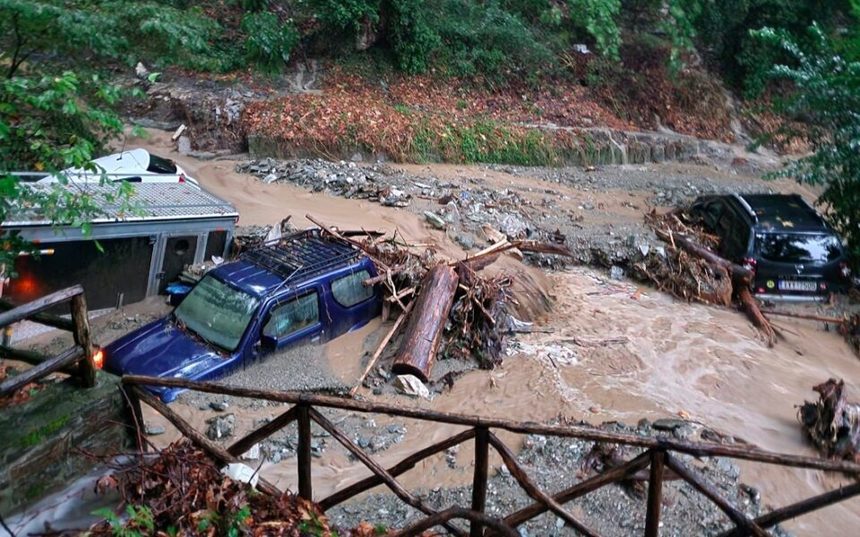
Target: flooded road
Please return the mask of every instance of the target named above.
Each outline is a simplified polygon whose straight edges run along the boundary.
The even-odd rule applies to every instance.
[[[517,336],[502,367],[494,371],[473,371],[458,379],[452,390],[425,402],[361,389],[360,396],[395,404],[518,420],[548,421],[562,416],[597,423],[613,420],[635,423],[641,419],[680,416],[699,422],[769,450],[815,456],[797,423],[795,406],[815,396],[810,387],[831,377],[843,378],[850,387],[860,383],[860,362],[839,336],[812,322],[780,319],[773,323],[783,336],[774,348],[767,348],[744,316],[732,310],[679,302],[652,289],[610,279],[591,269],[576,269],[544,276],[518,265],[516,270],[525,270],[555,297],[555,309],[540,327],[552,332]],[[443,255],[462,258],[464,253],[444,232],[430,229],[417,214],[364,201],[342,199],[285,184],[265,184],[234,171],[235,161],[199,162],[170,153],[207,189],[235,204],[241,213],[241,224],[272,224],[292,213],[294,225],[305,227],[304,214],[311,213],[324,222],[346,228],[362,227],[399,232],[409,241],[431,244]],[[765,506],[776,507],[831,489],[845,481],[839,476],[744,462],[741,479],[761,490]],[[797,535],[854,534],[860,526],[860,509],[850,501],[785,525]],[[315,497],[323,497],[334,489],[368,475],[361,464],[349,459],[343,449],[332,447],[314,462]],[[470,483],[470,449],[461,449],[456,469],[449,468],[442,454],[429,460],[403,476],[406,486],[429,488]],[[382,466],[389,466],[418,449],[460,431],[456,428],[400,420],[408,430],[402,441],[375,455]],[[617,192],[583,194],[575,189],[559,203],[572,204],[599,196],[618,212],[594,218],[630,220],[641,216],[646,193],[626,193],[640,208],[618,203]],[[282,486],[295,488],[295,459],[276,464],[264,463],[262,473]],[[333,369],[357,349],[357,340],[340,338],[323,350]],[[254,408],[238,416],[237,431],[249,430],[259,418],[276,416],[282,408]],[[415,169],[444,176],[488,174],[463,166],[422,166]],[[188,405],[176,408],[199,428],[213,413]],[[169,134],[158,134],[142,144],[164,153]],[[547,186],[536,179],[518,177],[509,181],[523,188]],[[358,362],[346,360],[345,376],[353,376],[362,368]],[[392,420],[374,415],[373,428],[384,428]],[[500,185],[511,177],[492,173],[486,180]],[[514,448],[519,440],[511,435],[507,439]],[[860,394],[849,391],[849,399],[859,400]],[[504,268],[517,266],[506,258]]]

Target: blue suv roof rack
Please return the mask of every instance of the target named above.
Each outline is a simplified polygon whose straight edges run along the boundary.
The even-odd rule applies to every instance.
[[[284,278],[284,283],[309,277],[354,260],[361,256],[362,252],[349,243],[335,238],[322,237],[319,229],[309,229],[291,234],[273,243],[243,253],[240,258],[256,265]]]

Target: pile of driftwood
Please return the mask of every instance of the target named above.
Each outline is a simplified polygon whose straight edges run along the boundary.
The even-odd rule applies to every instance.
[[[806,401],[799,407],[798,418],[813,443],[829,457],[860,462],[860,404],[848,402],[844,393],[844,380],[831,379],[812,388],[820,395],[818,401],[812,402]]]
[[[383,318],[387,320],[395,307],[400,311],[393,325],[371,357],[359,384],[374,366],[387,346],[402,328],[403,335],[391,370],[396,374],[411,374],[425,382],[429,381],[433,364],[437,355],[473,358],[482,368],[491,368],[501,362],[504,338],[508,329],[507,306],[514,300],[509,291],[513,279],[506,275],[485,276],[480,272],[506,252],[529,252],[570,256],[569,250],[562,245],[523,240],[510,241],[501,237],[493,245],[465,259],[453,261],[440,260],[430,249],[416,250],[424,245],[409,245],[395,236],[389,237],[373,233],[347,235],[307,215],[309,220],[334,237],[350,242],[362,250],[374,261],[380,274],[365,281],[365,285],[381,284],[384,289]]]
[[[708,232],[694,220],[681,211],[673,211],[662,215],[653,211],[645,215],[645,221],[666,244],[664,256],[651,251],[644,261],[635,264],[632,269],[641,278],[651,281],[660,289],[683,299],[728,306],[736,300],[753,323],[761,332],[768,345],[772,346],[776,341],[776,332],[761,310],[750,290],[753,275],[750,270],[723,258],[714,252],[719,243],[718,238]]]
[[[257,492],[248,485],[230,478],[201,450],[196,448],[187,440],[180,440],[164,449],[155,457],[140,456],[138,463],[115,468],[112,474],[100,479],[96,486],[98,491],[117,490],[125,507],[125,518],[105,512],[106,519],[91,528],[89,535],[98,536],[131,535],[199,535],[206,536],[237,535],[334,535],[324,514],[316,505],[289,492],[276,496]]]

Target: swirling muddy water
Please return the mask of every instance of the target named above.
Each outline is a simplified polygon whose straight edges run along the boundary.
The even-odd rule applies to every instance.
[[[530,283],[520,290],[524,299],[535,286],[549,288],[556,299],[552,313],[539,321],[541,328],[552,332],[517,336],[503,365],[494,371],[473,371],[458,379],[453,388],[429,401],[359,391],[362,397],[394,404],[516,420],[545,422],[561,416],[597,423],[613,420],[635,423],[639,420],[681,415],[772,451],[816,456],[797,423],[795,406],[815,396],[810,387],[831,377],[843,378],[850,387],[860,382],[860,362],[837,334],[823,331],[821,323],[780,319],[774,323],[784,338],[769,349],[743,315],[733,310],[679,302],[657,291],[605,278],[602,274],[585,268],[544,276],[505,259],[501,268],[523,270]],[[312,212],[324,221],[345,228],[361,226],[397,232],[410,241],[429,244],[450,258],[464,255],[443,232],[430,230],[415,214],[362,201],[340,199],[281,184],[264,185],[250,177],[234,173],[232,161],[200,162],[178,159],[206,188],[236,204],[244,224],[271,224],[292,213],[297,225],[307,225],[301,217]],[[743,481],[760,489],[765,506],[775,508],[830,489],[848,481],[842,476],[754,463],[740,463]],[[458,432],[462,428],[373,415],[367,429],[382,428],[394,422],[406,425],[405,439],[374,455],[383,467],[391,466],[407,455]],[[442,455],[427,459],[400,479],[410,489],[469,484],[471,480],[471,444],[460,448],[455,469],[450,468]],[[328,449],[313,462],[314,494],[317,499],[370,473],[330,441]],[[855,500],[811,514],[785,525],[798,535],[855,535],[860,524],[860,511]],[[361,344],[357,336],[337,339],[321,350],[327,364],[343,378],[356,376],[363,370]],[[276,464],[264,463],[260,472],[281,487],[296,489],[295,457]],[[251,429],[257,419],[278,415],[284,408],[237,409],[237,436]],[[213,414],[179,404],[173,407],[202,430],[204,419]],[[166,143],[160,138],[143,144],[158,149]],[[502,436],[515,449],[520,439],[514,435]],[[173,431],[158,440],[160,445],[175,437]],[[860,400],[860,394],[849,391],[849,398]]]

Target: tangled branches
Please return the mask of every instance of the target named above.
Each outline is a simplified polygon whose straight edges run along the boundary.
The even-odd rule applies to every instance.
[[[222,474],[214,462],[187,440],[181,440],[163,449],[157,457],[143,459],[138,463],[116,470],[112,475],[98,480],[97,489],[102,490],[114,488],[119,492],[129,516],[124,522],[106,512],[106,520],[91,527],[91,535],[106,537],[116,535],[119,528],[155,535],[172,535],[213,537],[223,535],[294,536],[309,534],[323,536],[333,535],[325,515],[314,504],[288,492],[277,497],[257,492],[248,485],[231,479]]]

